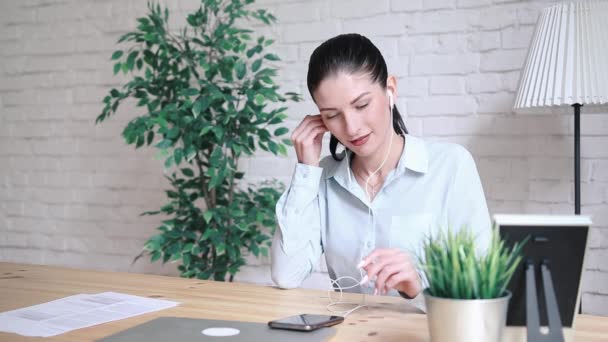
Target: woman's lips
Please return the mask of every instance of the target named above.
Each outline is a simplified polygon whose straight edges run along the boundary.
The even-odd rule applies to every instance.
[[[366,143],[368,140],[371,133],[362,137],[351,141],[352,144],[356,146],[360,146]]]

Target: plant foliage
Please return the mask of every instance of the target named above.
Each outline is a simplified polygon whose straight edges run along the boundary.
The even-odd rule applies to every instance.
[[[122,134],[127,143],[139,147],[150,144],[159,150],[171,188],[166,191],[167,203],[158,210],[143,213],[147,215],[162,214],[167,217],[158,228],[159,232],[146,242],[144,252],[150,255],[152,261],[181,261],[179,268],[182,276],[204,279],[231,280],[245,261],[243,252],[248,251],[256,256],[268,254],[268,246],[275,224],[274,206],[279,196],[282,185],[276,182],[264,182],[256,186],[238,186],[245,174],[238,170],[239,157],[253,155],[257,148],[279,155],[286,155],[290,141],[284,138],[289,129],[280,126],[287,117],[284,102],[301,100],[296,93],[281,93],[274,80],[278,70],[271,65],[280,57],[265,50],[274,42],[262,36],[254,38],[253,30],[239,28],[237,23],[260,22],[268,26],[277,19],[264,9],[248,10],[253,0],[201,0],[201,6],[187,17],[187,26],[178,31],[169,30],[169,10],[158,5],[148,4],[148,15],[137,19],[137,29],[122,35],[118,41],[124,47],[112,54],[114,74],[124,73],[130,80],[119,89],[112,89],[103,100],[105,106],[95,122],[102,122],[114,114],[125,100],[130,99],[146,112],[128,123]]]
[[[506,293],[507,285],[522,259],[521,250],[527,240],[516,244],[510,249],[505,245],[505,241],[500,239],[498,231],[495,227],[492,231],[491,243],[484,254],[477,253],[474,234],[468,229],[462,229],[455,233],[449,229],[427,237],[423,245],[423,257],[421,261],[422,268],[429,284],[427,291],[431,296],[456,299],[489,299],[503,297]]]

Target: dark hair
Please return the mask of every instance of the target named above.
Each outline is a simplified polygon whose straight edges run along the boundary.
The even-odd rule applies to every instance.
[[[379,49],[367,38],[359,34],[352,33],[339,35],[328,40],[323,43],[315,49],[310,58],[307,77],[307,85],[309,91],[314,100],[314,92],[325,78],[338,74],[339,72],[354,73],[367,73],[370,75],[372,82],[378,82],[385,90],[388,76],[386,63]],[[393,111],[393,128],[397,134],[406,134],[408,133],[400,113],[394,104]],[[339,156],[335,153],[339,141],[332,133],[330,141],[330,151],[333,158],[338,161],[344,159],[344,153]]]

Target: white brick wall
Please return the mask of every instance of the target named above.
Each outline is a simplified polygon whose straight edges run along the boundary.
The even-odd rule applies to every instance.
[[[153,234],[159,218],[137,216],[143,211],[158,208],[163,202],[164,178],[151,150],[135,151],[124,143],[119,133],[135,111],[126,110],[100,126],[93,125],[105,92],[125,79],[121,76],[113,77],[109,57],[119,36],[135,26],[135,18],[146,12],[144,1],[20,1],[0,0],[0,260],[176,275],[173,265],[149,264],[146,260],[130,265],[146,238]],[[366,35],[377,44],[387,59],[389,72],[399,77],[399,98],[397,102],[411,132],[435,140],[463,143],[475,156],[491,212],[572,213],[573,203],[572,147],[573,126],[570,112],[547,115],[523,115],[510,112],[521,69],[539,12],[553,1],[441,0],[258,0],[256,6],[272,10],[280,19],[279,25],[259,31],[277,39],[275,49],[282,58],[280,78],[283,89],[300,91],[307,101],[291,105],[288,126],[294,127],[303,116],[316,110],[306,91],[305,79],[308,56],[319,43],[336,34],[355,31]],[[608,315],[608,116],[604,113],[582,114],[582,150],[583,212],[594,216],[584,282],[583,311]],[[290,158],[278,161],[267,154],[241,164],[252,182],[273,176],[288,183],[295,160],[293,152]],[[268,259],[251,260],[236,279],[269,283]],[[174,25],[182,25],[185,12],[197,6],[198,0],[169,2]],[[326,288],[323,265],[304,286]],[[268,163],[278,166],[269,173]]]

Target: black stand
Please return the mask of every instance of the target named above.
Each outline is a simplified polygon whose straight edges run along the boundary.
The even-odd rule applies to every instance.
[[[580,216],[581,210],[580,171],[580,110],[581,104],[576,103],[571,106],[574,107],[575,120],[574,133],[574,153],[575,171],[574,169],[575,177],[575,214]]]
[[[547,266],[547,262],[542,262],[540,266],[541,267],[543,287],[549,325],[549,330],[547,334],[541,334],[536,283],[535,270],[534,263],[528,260],[526,264],[526,312],[527,342],[564,342],[564,339],[561,320],[550,271]]]
[[[577,103],[572,105],[574,108],[575,123],[574,132],[575,135],[574,140],[574,156],[575,168],[574,172],[575,176],[575,215],[581,215],[581,199],[580,164],[580,109],[583,105]],[[579,314],[582,313],[582,304],[579,308]]]

